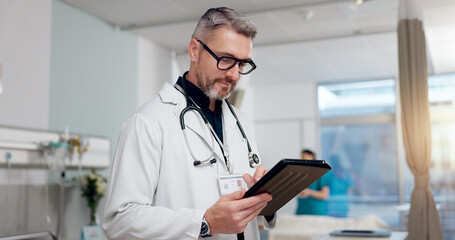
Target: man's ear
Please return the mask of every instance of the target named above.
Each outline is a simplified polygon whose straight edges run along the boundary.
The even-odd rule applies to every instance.
[[[192,38],[189,44],[188,49],[188,53],[191,60],[191,62],[196,62],[197,58],[198,58],[199,50],[199,46],[198,41],[194,38]]]

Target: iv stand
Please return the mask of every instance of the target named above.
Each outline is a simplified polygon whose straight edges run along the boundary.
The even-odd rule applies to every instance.
[[[51,142],[50,145],[55,151],[56,156],[58,155],[57,152],[58,150],[62,150],[62,165],[60,175],[60,186],[59,188],[60,194],[58,214],[58,221],[57,225],[56,236],[57,240],[62,240],[62,230],[64,219],[64,212],[65,190],[66,167],[66,161],[70,154],[69,150],[72,146],[68,143],[69,137],[68,127],[65,127],[65,133],[64,138],[57,142]]]
[[[57,230],[56,232],[57,240],[61,240],[62,239],[61,236],[62,229],[64,217],[64,205],[65,191],[65,187],[64,185],[66,172],[65,171],[65,167],[63,164],[63,169],[61,172],[61,178],[60,191],[60,195],[58,219]]]
[[[62,240],[62,228],[64,220],[64,212],[65,190],[66,166],[66,162],[67,158],[71,160],[74,152],[74,148],[77,147],[77,151],[79,155],[80,161],[83,153],[87,151],[88,143],[80,137],[74,138],[69,138],[68,128],[66,126],[64,138],[59,141],[60,142],[55,143],[51,143],[51,147],[56,150],[61,148],[63,150],[62,163],[62,167],[60,175],[60,182],[61,180],[60,189],[60,197],[58,217],[58,222],[56,236],[57,240]],[[79,164],[79,171],[81,166]]]

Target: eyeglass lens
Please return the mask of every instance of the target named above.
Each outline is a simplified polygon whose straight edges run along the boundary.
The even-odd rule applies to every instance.
[[[218,62],[218,68],[221,70],[228,70],[235,66],[236,63],[239,62],[239,72],[242,73],[246,73],[250,72],[253,68],[253,65],[249,62],[248,62],[227,57],[221,57]]]
[[[207,51],[217,60],[217,65],[218,69],[223,70],[228,70],[232,68],[236,65],[237,61],[239,64],[239,73],[243,75],[249,74],[249,73],[253,71],[256,67],[252,60],[241,60],[236,58],[223,56],[222,57],[218,57],[210,48],[201,41],[197,40],[204,48]]]

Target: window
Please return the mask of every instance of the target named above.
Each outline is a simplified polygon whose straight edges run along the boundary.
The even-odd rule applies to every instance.
[[[391,225],[400,226],[400,219],[396,207],[399,202],[398,175],[396,145],[396,135],[394,119],[395,103],[395,80],[388,79],[384,80],[344,83],[323,84],[318,87],[318,107],[321,120],[321,157],[329,162],[332,166],[335,178],[329,201],[329,215],[338,216],[336,207],[340,204],[330,204],[333,201],[338,202],[338,198],[344,198],[348,206],[347,216],[361,216],[372,213],[372,204],[374,213],[387,221]],[[352,182],[343,196],[339,196],[338,190],[340,183],[344,181],[335,176],[349,174]]]
[[[345,169],[352,177],[353,183],[345,195],[349,203],[349,209],[348,216],[359,216],[374,213],[386,220],[389,225],[406,229],[405,217],[409,212],[405,204],[409,204],[414,182],[404,157],[404,149],[397,150],[397,139],[395,123],[395,80],[386,80],[323,84],[318,87],[318,106],[321,125],[321,143],[322,159],[326,159],[329,163],[336,156],[338,164],[334,165],[333,172],[338,168]],[[455,236],[455,74],[430,76],[428,82],[432,136],[431,175],[430,184],[439,212],[445,238],[449,238]]]
[[[330,117],[367,115],[388,113],[389,114],[394,113],[395,109],[395,81],[391,79],[386,80],[366,81],[360,82],[325,84],[318,86],[318,100],[319,116],[323,118]]]
[[[432,160],[430,185],[437,204],[439,204],[439,213],[442,227],[444,230],[446,239],[454,235],[455,229],[455,93],[455,74],[431,76],[428,81],[429,89],[430,112],[432,128],[432,153],[431,158]]]

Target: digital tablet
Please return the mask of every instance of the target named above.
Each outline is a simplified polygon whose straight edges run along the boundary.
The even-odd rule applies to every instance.
[[[332,169],[324,160],[313,160],[291,159],[284,159],[280,161],[245,193],[244,198],[252,196],[266,192],[272,195],[273,198],[261,212],[259,215],[263,215],[268,216],[272,215],[285,204],[295,197],[302,191],[326,173]]]
[[[378,229],[376,230],[336,230],[331,232],[330,235],[333,236],[340,236],[359,237],[381,237],[385,238],[390,237],[392,231],[383,229]]]

